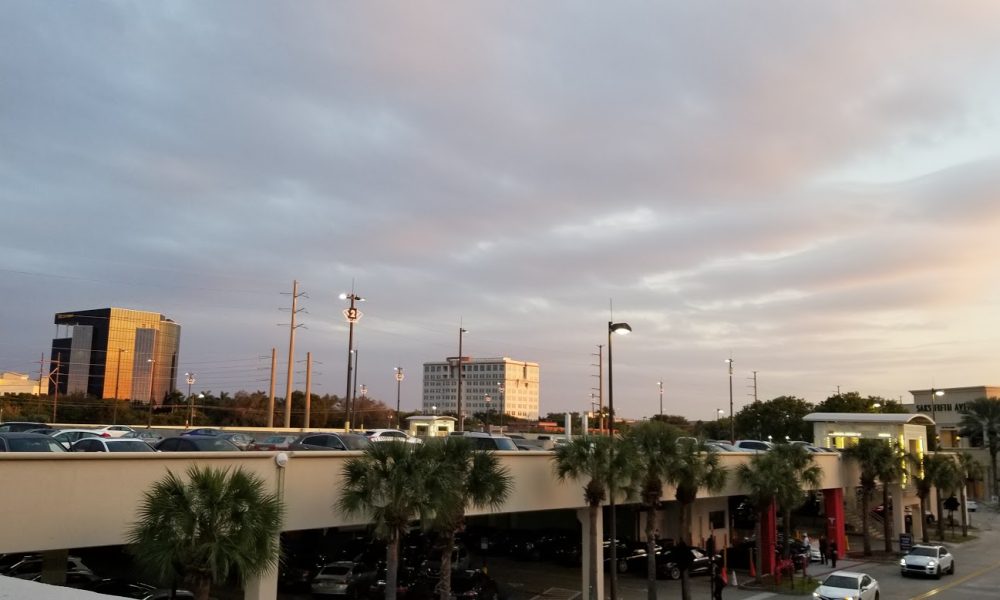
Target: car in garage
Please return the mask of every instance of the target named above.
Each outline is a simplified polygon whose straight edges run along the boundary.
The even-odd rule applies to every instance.
[[[912,547],[910,551],[900,559],[901,575],[906,576],[911,575],[925,575],[940,578],[943,573],[954,574],[955,570],[954,556],[943,545],[927,545],[919,544]]]
[[[31,433],[14,433],[0,432],[0,452],[60,452],[65,451],[65,447],[56,440],[47,435]]]
[[[102,438],[88,438],[82,439],[74,443],[70,448],[70,452],[154,452],[153,448],[143,441],[138,439],[118,438]]]

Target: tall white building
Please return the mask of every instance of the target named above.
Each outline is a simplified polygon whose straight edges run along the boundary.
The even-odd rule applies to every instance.
[[[500,412],[520,419],[539,420],[539,364],[506,358],[480,358],[462,357],[461,363],[457,357],[450,357],[442,362],[424,363],[423,378],[423,411],[428,414],[457,413],[458,366],[461,364],[463,413],[468,417],[479,412]]]

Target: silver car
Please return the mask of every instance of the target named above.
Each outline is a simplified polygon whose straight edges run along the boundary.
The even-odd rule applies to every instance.
[[[954,574],[955,570],[954,556],[942,545],[915,545],[909,552],[900,559],[901,575],[906,576],[911,574],[928,575],[939,579],[943,573]]]
[[[878,600],[880,593],[878,581],[864,573],[848,571],[836,571],[827,576],[813,594],[813,598],[817,600]]]

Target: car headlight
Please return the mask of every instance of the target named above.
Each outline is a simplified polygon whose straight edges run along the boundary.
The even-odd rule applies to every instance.
[[[906,565],[906,560],[901,558],[899,563],[901,567],[905,567]]]
[[[819,598],[821,597],[819,593],[818,592],[814,592],[813,594],[813,598]]]
[[[934,560],[930,560],[928,563],[928,567],[932,567],[936,566],[937,562]]]

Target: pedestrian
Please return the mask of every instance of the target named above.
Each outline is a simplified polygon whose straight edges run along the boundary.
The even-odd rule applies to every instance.
[[[728,585],[725,577],[724,577],[722,568],[716,568],[713,582],[714,584],[713,600],[722,600],[722,589]]]
[[[821,536],[819,540],[819,547],[821,558],[821,564],[824,565],[827,563],[828,545],[827,540],[825,536]]]
[[[811,545],[811,541],[808,532],[803,533],[803,540],[802,538],[803,543],[806,548],[807,552],[809,550]]]
[[[831,565],[835,570],[837,564],[838,552],[838,546],[835,539],[829,542],[829,554]]]

